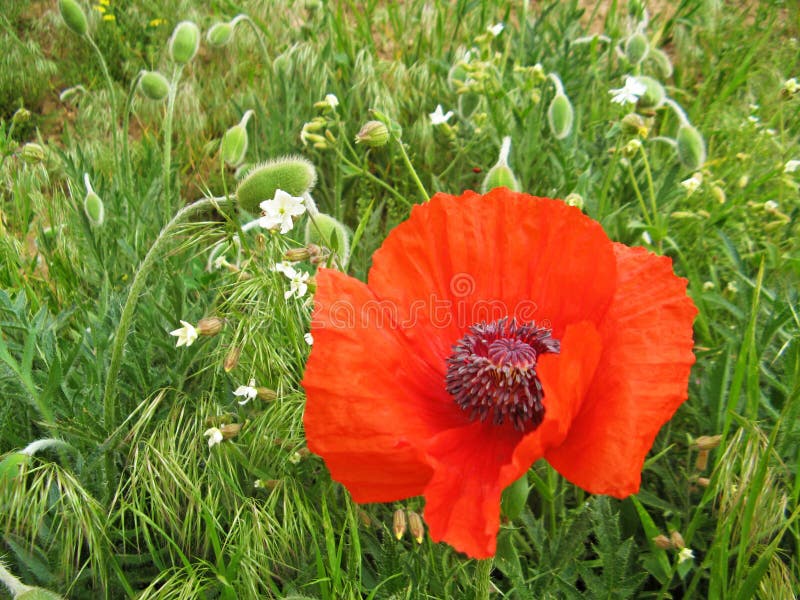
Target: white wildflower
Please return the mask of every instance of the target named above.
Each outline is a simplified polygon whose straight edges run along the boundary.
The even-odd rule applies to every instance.
[[[238,397],[243,397],[244,399],[237,402],[241,405],[243,405],[257,397],[258,392],[255,386],[255,379],[250,379],[248,385],[241,385],[232,393]]]
[[[787,161],[784,167],[784,173],[788,174],[796,172],[800,167],[800,160],[794,159]]]
[[[339,101],[337,97],[333,94],[330,93],[325,96],[324,101],[333,109],[334,109],[339,105]]]
[[[259,205],[263,212],[263,216],[258,220],[259,226],[271,230],[280,227],[280,233],[284,234],[290,231],[293,226],[293,217],[301,215],[306,211],[302,197],[294,197],[282,190],[278,188],[273,199],[264,201]]]
[[[629,103],[635,104],[646,91],[646,85],[637,80],[636,77],[626,76],[624,87],[608,90],[612,97],[611,101],[623,105]]]
[[[453,114],[452,110],[444,114],[441,104],[439,104],[433,113],[429,113],[429,116],[433,125],[436,126],[446,124]]]
[[[692,560],[694,557],[693,551],[689,547],[684,547],[679,551],[678,556],[678,560],[679,564],[684,562],[688,560]]]
[[[499,36],[504,29],[504,24],[501,22],[494,25],[487,27],[487,31],[492,34],[493,38]]]
[[[681,181],[681,186],[685,188],[689,197],[701,186],[702,182],[702,173],[698,172],[695,173],[689,178],[685,180]]]
[[[178,337],[176,347],[184,346],[189,347],[198,337],[197,329],[191,324],[185,321],[180,320],[182,327],[178,329],[171,331],[170,335]]]
[[[313,345],[314,341],[313,335],[309,332],[304,334],[304,339],[306,343],[310,346]]]
[[[208,442],[209,448],[212,448],[213,446],[222,442],[224,438],[222,433],[219,428],[213,427],[206,430],[203,435],[209,437]]]

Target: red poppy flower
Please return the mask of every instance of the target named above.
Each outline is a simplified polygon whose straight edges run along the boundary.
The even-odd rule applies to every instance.
[[[304,421],[309,448],[324,459],[333,478],[345,485],[357,502],[386,502],[419,495],[426,497],[425,517],[431,537],[478,559],[494,555],[502,490],[524,474],[537,459],[544,458],[568,480],[590,492],[622,497],[639,491],[641,467],[659,429],[687,397],[687,382],[693,357],[692,323],[697,310],[686,294],[686,281],[673,275],[671,259],[610,241],[598,223],[560,201],[528,196],[500,188],[482,196],[469,191],[459,198],[441,194],[413,209],[408,220],[394,229],[374,256],[367,284],[334,270],[319,269],[312,328],[315,340],[302,383],[308,396]]]

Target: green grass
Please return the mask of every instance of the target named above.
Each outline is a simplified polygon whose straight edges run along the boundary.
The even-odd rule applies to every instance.
[[[791,598],[800,584],[800,476],[800,312],[797,291],[800,280],[800,172],[784,172],[787,161],[800,158],[800,94],[786,94],[783,82],[800,74],[800,11],[795,3],[775,0],[743,6],[700,0],[659,3],[643,33],[672,60],[671,75],[651,59],[632,66],[622,53],[637,7],[621,2],[444,2],[135,2],[130,8],[112,0],[104,13],[83,2],[99,52],[64,26],[55,1],[16,5],[0,18],[0,504],[0,560],[25,584],[45,587],[71,598],[473,598],[481,568],[444,545],[394,538],[391,517],[397,508],[422,512],[421,498],[388,505],[357,505],[304,445],[302,387],[311,300],[283,300],[290,280],[271,269],[287,249],[304,246],[302,225],[285,236],[241,227],[256,215],[240,214],[223,198],[236,188],[236,169],[220,165],[219,141],[249,108],[247,164],[299,153],[315,164],[319,179],[312,193],[320,211],[341,221],[352,235],[348,271],[364,279],[374,250],[426,192],[479,189],[507,134],[513,139],[509,163],[524,191],[545,196],[580,195],[586,212],[615,240],[670,256],[699,309],[689,399],[660,434],[646,464],[641,493],[624,501],[588,496],[540,461],[527,474],[531,492],[519,518],[502,527],[492,577],[495,598]],[[708,152],[700,187],[690,195],[680,183],[693,175],[666,140],[677,135],[681,118],[669,107],[643,113],[647,132],[638,151],[619,125],[625,113],[607,93],[631,73],[655,77],[704,137]],[[191,19],[202,28],[244,13],[230,44],[216,49],[205,43],[176,80],[173,109],[135,93],[136,75],[144,69],[174,74],[166,44],[177,21]],[[549,128],[547,112],[556,90],[548,73],[557,74],[575,111],[571,133],[559,141]],[[225,319],[222,331],[178,350],[168,331],[210,315]],[[403,143],[370,149],[352,142],[363,123],[384,116]],[[105,205],[105,222],[94,226],[83,212],[85,172]],[[253,378],[278,398],[237,404],[233,391]],[[680,562],[677,547],[662,548],[653,538],[678,532],[694,557]],[[206,429],[241,423],[237,435],[209,449]],[[219,201],[166,227],[178,209],[205,196]],[[29,165],[20,152],[27,141],[44,146],[45,161]],[[456,113],[446,127],[433,127],[428,115],[439,104]],[[704,466],[695,437],[721,435]],[[37,439],[59,439],[32,454],[19,452]],[[225,256],[228,267],[206,269],[211,253]],[[500,21],[506,28],[495,38],[486,29]],[[336,110],[321,101],[335,93]]]

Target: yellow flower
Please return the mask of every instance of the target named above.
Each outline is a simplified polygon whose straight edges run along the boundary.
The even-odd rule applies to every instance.
[[[100,4],[96,5],[93,5],[93,9],[102,14],[103,14],[107,11],[106,10],[105,6],[99,5]]]
[[[110,6],[110,0],[98,0],[100,5],[107,6],[105,7]]]
[[[115,21],[115,15],[111,14],[107,14],[103,16],[103,20],[112,22]]]
[[[150,21],[149,24],[152,27],[157,27],[166,23],[166,20],[161,18],[155,18]]]

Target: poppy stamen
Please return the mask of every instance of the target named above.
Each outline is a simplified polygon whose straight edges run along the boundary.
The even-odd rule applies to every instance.
[[[491,413],[493,422],[498,426],[509,420],[517,430],[534,429],[543,421],[545,410],[543,403],[544,391],[535,369],[538,358],[542,353],[560,353],[560,342],[552,338],[550,329],[537,327],[534,322],[518,326],[516,321],[504,318],[490,323],[482,322],[471,326],[469,330],[453,347],[453,352],[447,361],[446,388],[461,409],[470,413],[470,419],[478,418],[484,422]]]

